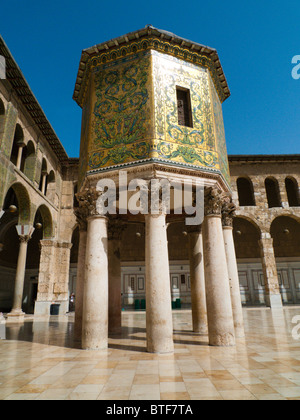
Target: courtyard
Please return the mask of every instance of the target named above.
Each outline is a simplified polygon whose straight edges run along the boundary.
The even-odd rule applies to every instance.
[[[294,317],[300,316],[300,306],[287,306],[282,310],[271,310],[267,308],[243,308],[246,335],[245,339],[237,339],[236,347],[225,348],[208,346],[208,336],[193,334],[191,310],[173,311],[174,338],[175,354],[159,355],[146,353],[146,321],[145,312],[122,312],[122,335],[109,337],[109,348],[104,351],[89,351],[80,349],[80,343],[73,340],[74,314],[46,318],[30,316],[26,316],[24,324],[6,324],[6,340],[0,340],[0,400],[162,400],[300,400],[300,339]]]

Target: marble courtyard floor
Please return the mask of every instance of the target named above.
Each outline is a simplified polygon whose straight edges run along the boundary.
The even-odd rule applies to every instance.
[[[6,340],[0,340],[0,400],[45,399],[53,400],[60,399],[67,400],[90,399],[97,400],[205,400],[209,399],[224,400],[269,400],[300,399],[300,339],[293,338],[292,331],[296,325],[291,322],[293,318],[300,315],[300,307],[287,307],[282,311],[272,311],[266,308],[256,309],[244,309],[246,338],[237,340],[237,346],[233,348],[223,348],[209,347],[207,336],[194,335],[191,331],[191,311],[178,311],[173,313],[174,327],[175,353],[171,355],[155,355],[146,353],[145,313],[123,312],[123,335],[109,339],[109,350],[98,352],[80,350],[79,343],[73,342],[74,315],[51,317],[47,320],[29,317],[23,325],[6,325]]]

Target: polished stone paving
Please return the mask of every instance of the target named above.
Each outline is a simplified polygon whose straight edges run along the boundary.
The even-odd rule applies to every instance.
[[[191,332],[191,311],[178,311],[173,313],[174,329],[175,353],[171,355],[155,355],[146,353],[145,313],[131,313],[123,312],[123,329],[122,336],[109,338],[109,350],[97,352],[80,350],[79,343],[73,341],[74,315],[52,317],[48,320],[29,317],[22,326],[14,324],[6,325],[6,340],[0,340],[0,400],[77,400],[82,399],[103,400],[277,400],[300,399],[300,328],[291,322],[296,320],[300,325],[300,307],[287,307],[283,310],[257,309],[244,309],[246,339],[237,339],[237,346],[232,348],[208,347],[208,337],[196,335]]]

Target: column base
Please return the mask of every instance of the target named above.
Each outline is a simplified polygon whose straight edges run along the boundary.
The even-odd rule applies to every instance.
[[[236,345],[235,338],[236,337],[229,333],[225,333],[227,334],[221,335],[209,336],[209,344],[210,346],[229,347],[234,346]]]
[[[11,312],[7,314],[7,318],[6,321],[7,323],[11,322],[16,323],[23,323],[25,318],[25,314],[23,311],[19,310],[12,310]]]
[[[173,348],[162,350],[158,350],[150,348],[147,348],[147,352],[153,354],[173,354],[174,352],[174,347],[171,347]]]

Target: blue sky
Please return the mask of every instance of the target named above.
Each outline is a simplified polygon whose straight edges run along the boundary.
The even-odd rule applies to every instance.
[[[180,36],[217,49],[232,95],[223,105],[228,154],[300,154],[300,80],[294,80],[291,75],[293,57],[300,54],[300,0],[254,0],[250,1],[224,0],[205,1],[201,0],[180,1],[156,0],[149,2],[116,0],[111,2],[95,0],[54,0],[47,2],[43,0],[16,0],[2,2],[0,9],[0,32],[70,157],[79,157],[81,110],[72,98],[81,51],[86,48],[151,24],[158,28],[167,30]]]

